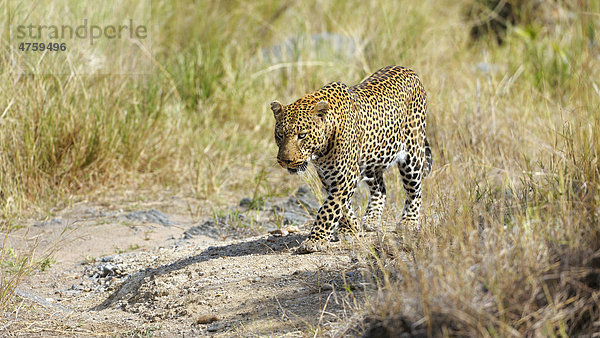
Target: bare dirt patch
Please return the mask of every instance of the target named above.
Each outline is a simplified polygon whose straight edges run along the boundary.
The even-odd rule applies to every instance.
[[[156,206],[138,205],[138,210],[126,211],[84,204],[73,207],[52,219],[37,223],[10,234],[8,245],[23,249],[37,243],[38,254],[53,249],[53,263],[48,269],[30,276],[20,284],[13,310],[4,314],[0,330],[3,335],[152,335],[285,335],[302,336],[337,329],[339,321],[352,315],[352,303],[361,298],[365,286],[359,266],[350,249],[338,242],[326,253],[299,255],[294,250],[304,238],[318,204],[307,189],[301,188],[293,197],[257,202],[246,199],[224,212],[196,221],[184,213],[173,212],[178,202],[175,198],[170,206]]]

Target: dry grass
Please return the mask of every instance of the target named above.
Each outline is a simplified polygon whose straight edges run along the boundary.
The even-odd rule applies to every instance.
[[[399,248],[384,240],[372,255],[374,268],[380,275],[378,295],[369,307],[372,334],[407,332],[440,335],[511,336],[577,335],[600,331],[600,234],[599,230],[600,198],[600,95],[596,82],[600,75],[599,50],[593,33],[598,26],[598,7],[585,12],[576,8],[548,26],[526,26],[510,31],[502,48],[481,41],[468,50],[438,46],[433,53],[444,52],[444,56],[421,69],[431,97],[429,129],[434,150],[435,170],[425,184],[425,218],[423,228],[415,233],[402,228],[403,244]],[[402,204],[400,195],[391,202],[389,221],[396,221]],[[461,27],[459,22],[446,22],[449,27]],[[431,34],[445,41],[442,31]],[[389,191],[398,191],[400,186],[397,182]],[[452,33],[461,37],[462,27]],[[389,251],[391,256],[381,255],[381,251]],[[458,41],[457,46],[464,46],[465,41]]]
[[[428,135],[434,150],[434,170],[425,185],[424,227],[416,233],[404,233],[405,241],[393,258],[378,255],[374,267],[382,277],[377,294],[364,310],[373,321],[394,330],[422,329],[431,334],[471,334],[487,336],[576,334],[598,330],[599,265],[600,145],[600,60],[598,42],[600,11],[596,2],[556,2],[559,10],[508,31],[502,46],[497,46],[493,37],[469,44],[469,22],[465,21],[463,7],[472,1],[383,1],[379,2],[319,1],[217,1],[179,2],[152,0],[154,59],[160,66],[149,76],[17,75],[9,72],[9,55],[0,55],[0,212],[4,226],[19,225],[19,219],[98,191],[112,191],[124,187],[170,186],[203,199],[226,200],[244,195],[266,195],[284,192],[298,181],[282,174],[273,158],[272,117],[266,106],[274,98],[287,102],[334,79],[352,84],[386,64],[399,64],[413,68],[421,76],[429,94]],[[395,173],[387,175],[390,196],[385,220],[395,223],[402,207],[401,183]]]

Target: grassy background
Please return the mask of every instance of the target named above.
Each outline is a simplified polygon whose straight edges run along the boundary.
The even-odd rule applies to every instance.
[[[256,192],[262,196],[283,193],[298,183],[298,179],[286,176],[276,165],[272,115],[267,107],[274,98],[286,103],[333,80],[353,84],[383,66],[393,64],[408,66],[420,75],[429,94],[428,136],[433,148],[434,171],[424,184],[424,228],[418,233],[401,233],[408,239],[400,246],[381,243],[396,256],[395,260],[375,250],[371,262],[380,277],[378,294],[362,309],[377,325],[396,331],[408,330],[399,318],[430,331],[444,326],[443,332],[485,335],[579,333],[597,325],[600,263],[598,221],[600,210],[600,98],[599,3],[592,1],[557,1],[532,12],[508,32],[500,47],[493,36],[474,41],[469,40],[469,29],[477,19],[464,17],[466,6],[482,6],[486,1],[274,1],[153,1],[153,73],[144,76],[22,75],[11,73],[9,49],[2,48],[0,59],[0,217],[4,227],[15,227],[23,217],[44,214],[50,209],[98,193],[157,187],[216,201],[232,201]],[[384,220],[393,224],[401,213],[403,198],[398,174],[387,174],[389,199]],[[481,18],[494,14],[484,10]]]

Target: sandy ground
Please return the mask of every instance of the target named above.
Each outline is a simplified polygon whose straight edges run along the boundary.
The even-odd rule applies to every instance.
[[[259,203],[247,199],[217,215],[190,215],[188,202],[177,198],[125,207],[83,202],[61,211],[53,218],[42,221],[32,221],[30,225],[8,235],[7,246],[24,250],[35,248],[37,258],[51,253],[51,266],[29,276],[20,284],[11,310],[1,315],[0,334],[6,336],[122,335],[127,336],[303,336],[348,334],[351,328],[354,304],[361,301],[366,284],[363,278],[364,271],[347,245],[337,241],[328,252],[305,255],[297,255],[294,250],[305,237],[318,204],[308,189],[302,188],[292,196]]]

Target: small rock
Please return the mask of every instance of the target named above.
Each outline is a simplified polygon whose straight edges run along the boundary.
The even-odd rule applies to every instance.
[[[207,331],[210,332],[215,332],[221,329],[225,325],[223,325],[219,323],[214,323],[207,327]]]
[[[65,292],[66,296],[72,297],[77,295],[81,293],[81,291],[79,290],[66,290]]]
[[[151,209],[146,211],[137,211],[126,213],[123,217],[133,221],[137,221],[147,223],[151,223],[160,224],[166,226],[171,226],[177,223],[170,221],[169,217],[160,211],[155,209]]]
[[[209,324],[215,322],[219,320],[217,316],[213,315],[202,315],[196,320],[196,324]]]
[[[270,234],[277,237],[286,236],[290,233],[289,232],[288,230],[284,228],[279,228],[281,229],[276,229],[268,232],[270,233]]]
[[[107,264],[99,267],[100,272],[98,274],[99,277],[103,278],[109,276],[111,276],[115,274],[116,266],[115,266],[111,264]]]
[[[110,255],[112,256],[105,256],[101,258],[101,262],[112,262],[114,259],[114,255]]]
[[[222,232],[219,226],[212,220],[209,220],[203,223],[192,227],[183,232],[183,239],[191,239],[199,235],[202,235],[214,238],[218,238],[221,236]]]
[[[42,227],[58,225],[63,225],[64,223],[64,221],[60,218],[53,218],[53,219],[48,221],[40,222],[34,224],[35,227]]]
[[[289,233],[295,233],[299,231],[299,228],[296,226],[290,226],[286,228]]]
[[[252,280],[255,282],[257,282],[261,281],[261,277],[256,277]]]
[[[250,197],[245,197],[241,199],[239,204],[241,208],[242,207],[249,208],[252,204],[253,203],[253,199],[249,198]]]

